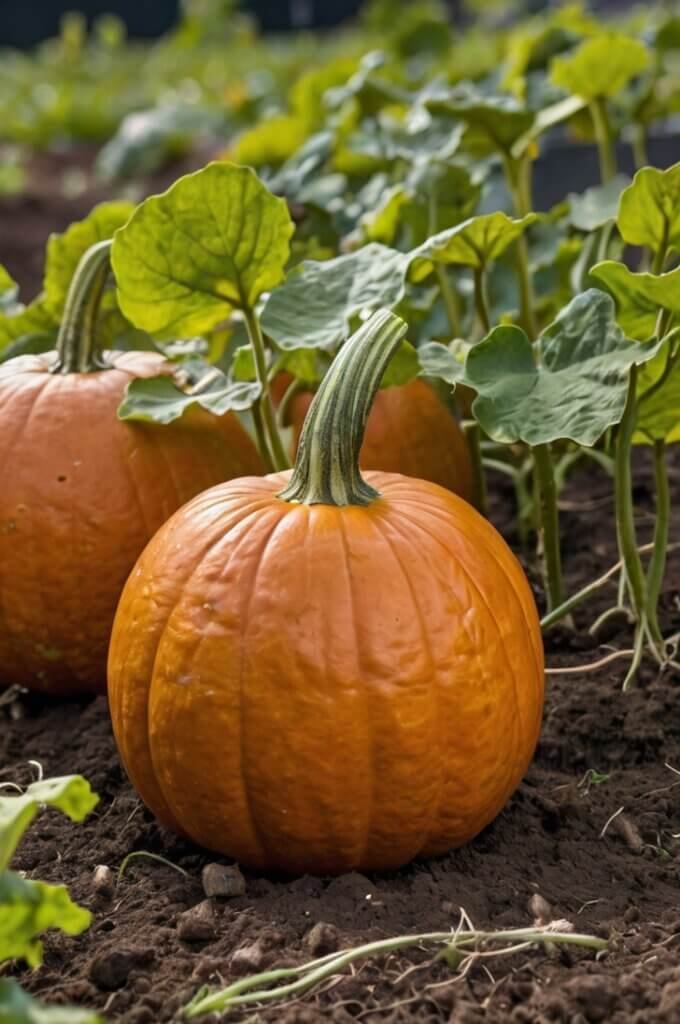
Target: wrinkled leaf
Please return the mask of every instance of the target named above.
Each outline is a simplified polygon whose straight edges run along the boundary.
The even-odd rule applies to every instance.
[[[593,231],[616,218],[620,199],[630,181],[626,175],[617,174],[608,183],[588,188],[582,194],[570,193],[568,199],[570,206],[570,212],[569,219],[572,226],[580,231],[588,232]]]
[[[22,958],[33,968],[42,961],[42,944],[39,938],[47,929],[57,928],[69,935],[79,934],[89,926],[92,916],[88,910],[79,906],[72,901],[65,886],[55,886],[23,878],[14,871],[1,871],[0,879],[0,963],[15,958]]]
[[[421,279],[430,272],[434,263],[459,264],[482,270],[490,261],[498,258],[538,217],[534,212],[520,219],[513,219],[500,211],[471,218],[430,238],[412,254],[414,261],[411,277],[416,280]]]
[[[71,775],[32,783],[22,795],[0,795],[0,871],[7,867],[24,832],[41,807],[46,804],[60,810],[74,821],[82,821],[100,800],[92,791],[88,782],[79,775]]]
[[[659,275],[632,272],[622,263],[610,260],[601,262],[591,268],[590,275],[599,281],[616,300],[618,323],[633,339],[644,340],[654,333],[659,309],[663,308],[675,314],[680,314],[680,267],[667,273]]]
[[[180,389],[171,376],[164,375],[131,381],[126,390],[125,396],[118,409],[118,419],[164,424],[168,424],[180,418],[191,408],[200,407],[219,417],[230,411],[244,411],[252,407],[261,392],[259,383],[247,381],[232,381],[214,367],[209,370],[210,380],[199,384],[200,390],[191,389],[191,393]]]
[[[556,57],[551,64],[551,78],[554,84],[589,101],[597,98],[616,96],[630,80],[644,70],[649,65],[650,55],[644,44],[619,32],[608,31],[586,39],[571,55]]]
[[[478,392],[471,411],[490,438],[503,443],[522,441],[531,446],[569,438],[582,445],[593,445],[607,428],[619,422],[625,405],[630,366],[653,358],[660,344],[642,346],[629,341],[614,320],[614,304],[610,297],[596,289],[591,289],[575,298],[543,332],[534,347],[523,330],[514,326],[498,326],[481,342],[470,349],[466,361],[463,382]]]
[[[260,295],[282,281],[293,227],[284,199],[273,197],[251,169],[225,163],[212,163],[202,170],[179,179],[166,193],[148,198],[137,209],[128,224],[115,235],[112,259],[118,285],[120,308],[136,326],[155,334],[183,336],[203,333],[227,317],[233,308],[253,307]]]
[[[97,1013],[72,1006],[60,1005],[49,1006],[33,998],[23,991],[18,983],[12,979],[0,979],[0,1024],[104,1024],[103,1020]]]
[[[418,353],[422,374],[426,376],[437,377],[454,386],[464,377],[464,362],[461,354],[453,351],[451,347],[442,343],[433,341],[422,344],[418,349]]]
[[[44,300],[46,309],[58,320],[63,312],[66,296],[79,261],[83,255],[92,245],[112,237],[115,231],[127,222],[134,210],[134,204],[124,201],[115,201],[98,204],[84,220],[72,224],[61,234],[51,234],[47,244],[44,287]]]
[[[680,249],[680,162],[664,171],[649,166],[637,172],[632,184],[622,193],[617,223],[620,232],[626,243],[649,247],[655,254],[662,246],[669,251]]]
[[[284,284],[271,294],[265,306],[261,320],[263,329],[281,349],[314,348],[332,351],[350,335],[352,319],[384,307],[393,307],[404,295],[404,281],[410,257],[406,254],[372,243],[353,253],[323,262],[306,261],[290,275]]]

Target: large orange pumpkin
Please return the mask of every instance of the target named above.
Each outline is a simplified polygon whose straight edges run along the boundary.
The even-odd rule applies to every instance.
[[[253,868],[318,873],[397,868],[416,855],[437,855],[472,838],[497,815],[524,774],[538,738],[543,698],[543,657],[539,622],[529,586],[518,562],[494,528],[463,500],[435,484],[383,472],[359,474],[358,457],[367,416],[382,370],[403,333],[403,321],[381,310],[345,345],[323,382],[308,415],[294,472],[232,481],[200,495],[171,518],[145,550],[126,585],[115,620],[109,659],[109,696],[115,734],[124,765],[143,800],[166,825]]]
[[[130,380],[173,370],[159,354],[139,352],[97,354],[94,344],[95,312],[108,268],[108,243],[86,254],[76,274],[56,353],[13,358],[0,366],[0,684],[16,684],[58,695],[106,689],[106,655],[115,609],[127,576],[148,540],[175,510],[204,489],[228,478],[265,471],[251,439],[233,415],[216,418],[199,410],[166,427],[120,421],[115,414]]]
[[[382,389],[377,394],[367,422],[360,458],[361,468],[368,470],[381,470],[424,479],[445,487],[470,501],[473,495],[473,470],[468,444],[456,420],[428,385],[422,379],[415,379],[406,384]],[[297,449],[305,417],[313,398],[312,393],[303,391],[292,398],[285,418],[294,431],[293,455]]]

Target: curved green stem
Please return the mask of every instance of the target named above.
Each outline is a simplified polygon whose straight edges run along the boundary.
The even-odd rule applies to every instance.
[[[367,419],[384,371],[406,331],[405,321],[383,308],[375,313],[343,346],[323,380],[308,411],[300,439],[294,471],[289,483],[279,496],[284,500],[310,504],[351,505],[366,506],[380,495],[362,478],[359,468],[359,457]]]
[[[487,287],[486,267],[481,267],[474,270],[474,294],[476,311],[484,334],[485,336],[490,330],[490,320]]]
[[[617,168],[613,142],[606,101],[603,97],[597,97],[590,104],[590,110],[597,143],[600,167],[601,183],[605,184],[615,176]]]
[[[617,533],[620,553],[631,597],[632,608],[638,623],[642,622],[646,601],[646,586],[640,557],[637,548],[632,495],[631,450],[637,414],[637,367],[633,365],[630,372],[627,398],[622,419],[619,425],[615,446],[615,496]]]
[[[57,359],[49,372],[64,374],[94,372],[111,368],[98,350],[96,335],[97,318],[110,267],[111,240],[105,240],[94,245],[85,252],[79,262],[69,288],[57,340]]]
[[[638,170],[649,165],[647,153],[647,132],[644,124],[639,123],[634,126],[632,141],[632,146],[635,168]]]
[[[274,462],[268,443],[262,415],[261,399],[258,399],[253,405],[251,410],[256,439],[258,448],[263,460],[267,472],[274,472],[276,469]]]
[[[464,421],[463,426],[471,457],[473,472],[473,497],[472,504],[482,515],[487,516],[487,492],[484,465],[480,443],[481,428],[476,421]]]
[[[244,307],[243,311],[248,335],[253,351],[256,375],[262,390],[259,402],[265,434],[274,468],[280,470],[289,468],[290,463],[281,439],[277,423],[268,383],[265,349],[265,343],[257,316],[250,307]],[[266,451],[261,454],[266,458]]]
[[[656,439],[654,446],[654,465],[656,496],[656,519],[653,542],[653,551],[647,571],[646,616],[652,638],[657,645],[663,645],[662,636],[658,621],[658,603],[665,570],[668,542],[671,508],[666,459],[665,441]]]
[[[435,263],[435,270],[438,281],[440,292],[446,311],[450,329],[453,338],[460,338],[462,329],[461,325],[460,302],[457,290],[450,280],[446,267],[439,263]]]
[[[279,404],[277,412],[279,426],[285,427],[287,416],[291,403],[296,396],[306,389],[311,391],[311,388],[306,386],[304,382],[298,378],[294,378],[286,390]]]
[[[532,448],[540,505],[541,532],[545,570],[548,612],[564,604],[564,596],[562,576],[557,498],[551,451],[549,444],[541,444]]]

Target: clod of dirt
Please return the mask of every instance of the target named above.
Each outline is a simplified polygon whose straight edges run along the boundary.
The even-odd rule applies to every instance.
[[[550,923],[553,919],[553,911],[551,906],[547,900],[539,893],[535,893],[528,899],[528,910],[533,922],[538,926],[544,926]]]
[[[107,865],[98,865],[93,872],[92,884],[96,894],[104,898],[109,898],[113,895],[115,888],[115,876],[113,871]]]
[[[183,941],[189,943],[205,942],[214,939],[216,935],[216,926],[214,909],[210,900],[205,900],[179,915],[177,922],[177,930],[179,938]]]
[[[210,863],[204,866],[201,876],[202,886],[207,897],[214,897],[229,898],[244,895],[246,891],[246,884],[245,879],[238,865],[229,866],[216,863]]]
[[[588,1022],[595,1024],[610,1019],[611,1012],[615,1009],[618,998],[617,985],[613,978],[590,975],[582,975],[567,981],[565,988],[575,1001]]]
[[[619,814],[612,820],[611,825],[612,831],[616,832],[624,841],[632,853],[639,854],[642,852],[644,845],[639,831],[636,825],[627,817],[623,814]]]
[[[113,991],[122,987],[126,984],[129,974],[133,969],[150,965],[155,959],[154,951],[149,948],[131,947],[113,947],[102,951],[91,961],[88,973],[90,981],[99,988],[108,991]]]
[[[260,943],[257,942],[241,947],[234,952],[231,958],[230,965],[233,972],[244,974],[260,970],[264,964],[265,954]]]
[[[339,947],[339,935],[338,930],[334,925],[322,922],[317,922],[305,936],[305,943],[310,951],[315,956],[322,956],[337,951]]]

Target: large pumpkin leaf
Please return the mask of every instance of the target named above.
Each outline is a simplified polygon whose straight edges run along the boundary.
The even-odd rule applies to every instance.
[[[462,381],[478,393],[472,407],[474,416],[492,439],[504,443],[522,441],[532,446],[561,439],[571,439],[582,445],[593,445],[607,428],[619,422],[625,405],[630,366],[652,359],[661,344],[639,345],[631,342],[615,322],[613,299],[596,289],[590,289],[572,300],[533,345],[523,330],[514,326],[498,326],[481,342],[469,349]]]
[[[573,227],[580,231],[591,232],[616,218],[620,200],[630,180],[626,175],[617,174],[609,182],[589,188],[580,194],[570,193],[568,197],[570,208],[569,220]]]
[[[115,231],[126,223],[134,211],[134,204],[126,201],[104,202],[95,207],[84,220],[71,224],[62,234],[51,234],[47,244],[44,283],[44,303],[46,308],[57,320],[63,311],[67,293],[79,262],[84,253],[94,244],[112,237]]]
[[[202,170],[179,179],[166,193],[148,198],[137,209],[128,224],[115,234],[112,257],[122,311],[137,327],[165,337],[200,334],[223,320],[234,308],[253,307],[260,295],[278,284],[283,279],[293,227],[285,201],[272,195],[251,169],[226,163],[212,163]]]
[[[443,89],[425,101],[425,105],[432,114],[447,114],[463,121],[474,132],[474,150],[509,152],[516,141],[526,135],[533,125],[535,117],[534,113],[528,110],[512,95],[489,95],[482,92],[473,83],[463,82],[449,89]]]
[[[47,307],[42,297],[40,296],[26,307],[19,305],[15,313],[13,308],[8,315],[0,315],[0,353],[11,343],[28,336],[55,334],[58,328],[58,319]]]
[[[410,255],[373,243],[353,253],[323,262],[305,261],[288,278],[284,284],[271,294],[264,308],[261,320],[263,329],[281,349],[314,348],[332,351],[350,335],[352,319],[372,312],[381,307],[394,307],[403,297],[406,272],[411,259]]]
[[[590,275],[599,281],[616,300],[618,323],[631,337],[640,340],[650,337],[654,332],[659,309],[664,309],[676,315],[680,314],[680,267],[666,274],[634,273],[618,261],[603,261],[591,268]]]
[[[52,806],[60,810],[74,821],[82,821],[100,800],[92,791],[88,782],[80,776],[72,775],[39,781],[31,784],[22,795],[0,795],[0,870],[4,870],[8,865],[22,835],[39,810],[44,805]]]
[[[619,32],[608,31],[586,39],[571,55],[556,57],[551,63],[551,79],[554,84],[589,101],[597,98],[616,96],[629,81],[648,66],[651,56],[644,44]]]
[[[27,879],[12,871],[1,871],[0,879],[0,962],[18,958],[24,959],[32,968],[42,961],[42,945],[39,938],[47,929],[57,928],[69,935],[79,934],[89,926],[92,916],[88,910],[79,906],[72,901],[65,886],[55,886]]]
[[[191,408],[202,407],[217,417],[231,411],[244,411],[250,409],[261,393],[259,382],[231,380],[215,367],[210,367],[202,381],[187,390],[182,390],[171,376],[165,375],[142,379],[138,378],[128,384],[124,398],[118,409],[118,419],[167,424],[180,418]]]
[[[23,991],[15,979],[0,979],[0,1024],[104,1024],[103,1020],[97,1013],[75,1007],[62,1005],[48,1006],[36,1000]]]
[[[639,399],[634,442],[640,444],[649,444],[656,440],[664,440],[668,443],[680,441],[680,360],[676,360],[669,374],[658,389],[651,390],[660,379],[666,368],[668,352],[662,351],[640,369],[638,381],[638,393]]]
[[[663,247],[669,251],[680,248],[680,162],[664,171],[649,166],[637,172],[632,183],[621,196],[617,225],[626,243],[648,247],[655,253]]]
[[[437,377],[454,386],[464,377],[464,360],[453,351],[452,347],[436,341],[423,343],[418,349],[418,354],[422,375]]]
[[[430,238],[417,250],[411,254],[413,259],[412,277],[419,281],[430,272],[434,263],[460,264],[480,269],[501,255],[537,218],[537,214],[531,213],[520,219],[513,219],[500,211],[471,218]]]

